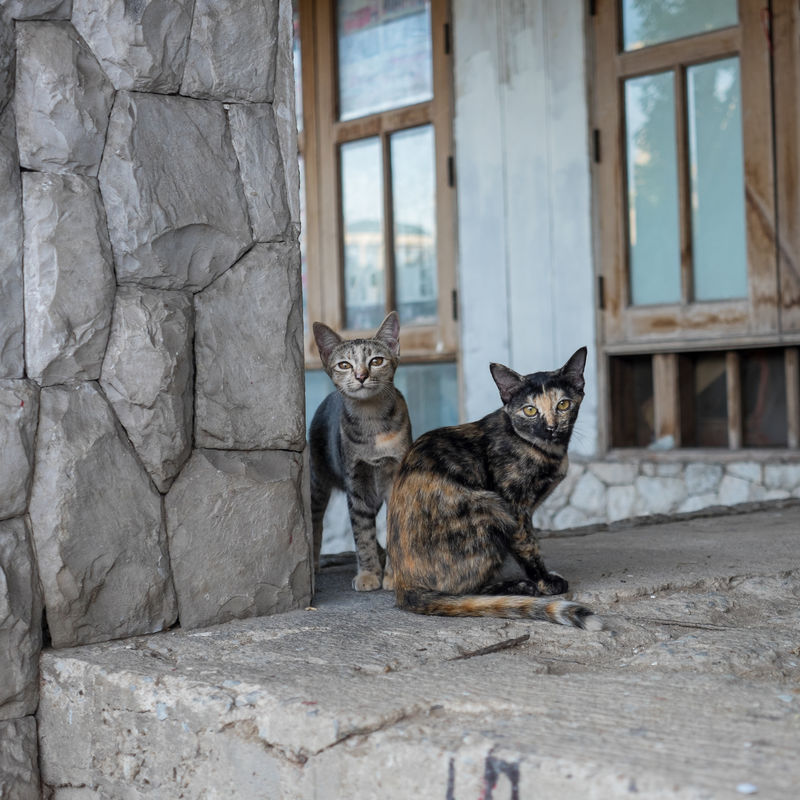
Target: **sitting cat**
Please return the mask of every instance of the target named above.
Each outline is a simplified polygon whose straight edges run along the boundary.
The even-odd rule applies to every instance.
[[[381,587],[392,588],[390,563],[382,570],[374,520],[383,502],[387,501],[396,472],[411,443],[411,428],[405,399],[392,383],[399,360],[399,322],[396,312],[391,311],[372,338],[345,340],[324,324],[315,321],[313,330],[323,366],[337,388],[323,400],[313,417],[309,433],[311,464],[311,505],[315,563],[319,564],[323,519],[332,488],[345,491],[355,543],[358,567],[352,586],[358,591],[371,591]]]
[[[590,610],[574,602],[539,598],[565,592],[569,585],[559,574],[548,572],[540,555],[531,519],[531,514],[565,476],[568,467],[567,448],[584,392],[583,373],[587,351],[582,347],[558,370],[523,376],[497,363],[490,367],[504,406],[476,422],[428,431],[413,444],[400,467],[388,506],[387,549],[393,565],[397,606],[417,613],[462,616],[526,617],[593,629],[603,626]],[[512,555],[526,574],[523,580],[500,580],[499,571],[507,555]]]

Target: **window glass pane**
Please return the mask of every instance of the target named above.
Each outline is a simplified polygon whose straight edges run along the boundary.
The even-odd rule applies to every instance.
[[[434,364],[419,364],[401,365],[395,376],[395,385],[405,395],[412,425],[412,433],[415,438],[429,429],[458,424],[458,398],[456,365],[452,363],[436,363]],[[305,374],[306,380],[306,422],[308,427],[315,411],[327,394],[334,390],[333,385],[325,372],[321,370],[307,370]]]
[[[633,50],[658,43],[735,25],[738,21],[737,8],[737,0],[622,0],[623,19],[624,49]]]
[[[786,446],[788,421],[786,401],[786,384],[783,349],[750,351],[741,353],[741,377],[743,413],[743,445],[749,447]]]
[[[339,104],[340,119],[345,120],[432,99],[432,70],[430,20],[430,0],[340,0],[337,4],[337,21]]]
[[[401,365],[395,376],[395,384],[405,396],[409,410],[414,438],[433,428],[458,424],[458,394],[456,365],[451,363]]]
[[[377,136],[341,145],[340,149],[343,222],[346,327],[350,329],[369,329],[378,326],[386,314],[385,303],[383,215],[383,187],[381,146]]]
[[[747,296],[747,281],[740,75],[738,57],[690,67],[687,71],[687,86],[693,253],[694,299],[699,300],[714,300]]]
[[[676,302],[680,300],[680,251],[673,72],[667,72],[632,79],[625,82],[629,253],[631,301],[634,305]]]
[[[300,155],[298,161],[300,184],[299,188],[300,226],[299,243],[300,247],[301,261],[302,299],[303,310],[304,332],[308,332],[310,323],[308,319],[307,298],[308,279],[307,262],[307,254],[306,211],[305,188],[305,173],[304,158]]]
[[[301,62],[300,39],[298,0],[293,0],[292,4],[293,14],[293,58],[295,89],[295,98],[297,125],[298,131],[303,131],[302,83],[301,79],[302,75]]]
[[[706,354],[687,357],[688,375],[691,389],[682,400],[685,404],[682,416],[682,431],[684,446],[709,447],[728,447],[727,386],[725,355],[721,354]]]
[[[652,360],[650,356],[613,357],[610,362],[612,441],[613,447],[646,447],[654,441],[654,401],[652,367]]]
[[[401,322],[432,323],[436,321],[437,311],[436,232],[435,201],[434,139],[432,126],[425,126],[393,134],[390,141],[391,153],[396,302]]]

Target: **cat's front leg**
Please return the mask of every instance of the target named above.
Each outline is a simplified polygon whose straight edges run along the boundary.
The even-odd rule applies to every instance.
[[[541,595],[552,595],[565,593],[568,589],[568,582],[558,573],[548,571],[540,554],[539,547],[531,519],[529,513],[523,512],[518,515],[518,524],[511,537],[509,544],[513,554],[524,570],[529,580],[532,581]]]
[[[357,496],[348,495],[348,506],[353,533],[357,560],[357,573],[352,582],[353,588],[357,591],[372,591],[381,588],[383,571],[381,567],[377,539],[377,534],[375,521],[376,511],[362,499]]]

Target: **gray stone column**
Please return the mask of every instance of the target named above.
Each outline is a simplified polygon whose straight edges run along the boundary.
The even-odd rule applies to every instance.
[[[299,248],[299,204],[293,83],[291,0],[24,0],[0,1],[0,583],[0,795],[17,798],[38,797],[35,712],[43,606],[55,648],[163,630],[177,620],[189,627],[302,606],[310,601],[311,569],[307,500],[303,474],[305,442]]]
[[[3,283],[2,378],[30,379],[43,388],[35,448],[23,446],[31,434],[6,435],[30,470],[14,470],[4,480],[6,516],[29,513],[53,643],[64,646],[158,630],[176,619],[193,626],[233,616],[268,613],[308,602],[311,588],[307,512],[302,487],[304,438],[297,162],[291,59],[291,5],[288,0],[255,2],[81,0],[8,4],[0,37],[16,46],[16,59],[5,64],[0,132],[0,165],[5,183],[0,279]],[[236,546],[226,554],[237,575],[221,569],[212,605],[194,606],[208,565],[220,558],[213,539],[221,536]],[[254,524],[248,506],[228,502],[231,486],[219,476],[242,474],[263,487],[258,514],[264,525]],[[191,480],[199,463],[217,463],[216,476],[203,484]],[[162,497],[178,484],[165,515]],[[201,459],[199,446],[225,452]],[[187,564],[170,564],[171,547]],[[193,513],[203,502],[212,504],[200,518]],[[174,596],[173,574],[182,574]]]

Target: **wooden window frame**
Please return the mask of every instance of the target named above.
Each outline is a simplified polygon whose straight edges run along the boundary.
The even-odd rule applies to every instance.
[[[434,131],[436,175],[436,244],[438,300],[436,325],[401,324],[402,353],[404,362],[454,361],[457,355],[458,337],[456,314],[455,221],[455,195],[452,177],[453,137],[452,58],[450,46],[450,12],[448,0],[431,0],[433,100],[344,121],[338,120],[335,2],[331,0],[298,0],[303,78],[302,83],[304,122],[299,145],[305,171],[306,211],[305,243],[307,272],[306,299],[309,319],[322,321],[347,336],[370,335],[373,331],[345,329],[344,271],[339,146],[362,138],[378,137],[382,144],[384,175],[390,177],[389,149],[390,137],[395,132],[430,124]],[[394,279],[391,248],[387,246],[386,282],[387,292],[387,312],[394,307]],[[319,368],[319,359],[310,329],[305,338],[305,357],[308,368]],[[384,179],[384,206],[391,209],[391,182]],[[384,214],[384,234],[391,225],[391,214]]]
[[[739,0],[739,25],[629,51],[622,50],[621,14],[618,0],[597,0],[594,18],[594,46],[596,65],[594,118],[603,154],[596,166],[598,231],[600,236],[599,274],[603,276],[605,294],[601,325],[606,351],[632,353],[674,349],[676,342],[692,341],[695,346],[712,348],[722,338],[741,346],[771,341],[779,329],[775,233],[776,223],[772,131],[763,121],[771,118],[770,46],[763,24],[761,0]],[[694,301],[691,297],[691,239],[684,88],[687,67],[733,56],[740,57],[749,297],[742,300]],[[629,294],[629,264],[625,175],[624,81],[634,77],[675,69],[681,275],[681,302],[661,305],[632,306]]]
[[[749,456],[760,449],[772,453],[790,453],[800,448],[800,348],[791,345],[782,348],[785,383],[785,397],[787,417],[787,435],[785,447],[753,448],[743,446],[744,424],[741,357],[749,348],[674,352],[658,352],[652,354],[653,438],[655,442],[670,436],[675,444],[671,454],[655,450],[646,450],[649,457],[672,457],[675,452],[685,455],[692,453],[720,453],[745,450]],[[727,418],[727,446],[723,448],[696,447],[692,446],[682,450],[687,411],[691,405],[690,381],[686,372],[687,358],[692,352],[702,352],[705,356],[718,351],[725,359]],[[636,452],[642,448],[613,445],[612,450],[622,453]],[[617,413],[626,414],[625,410],[615,408]]]

